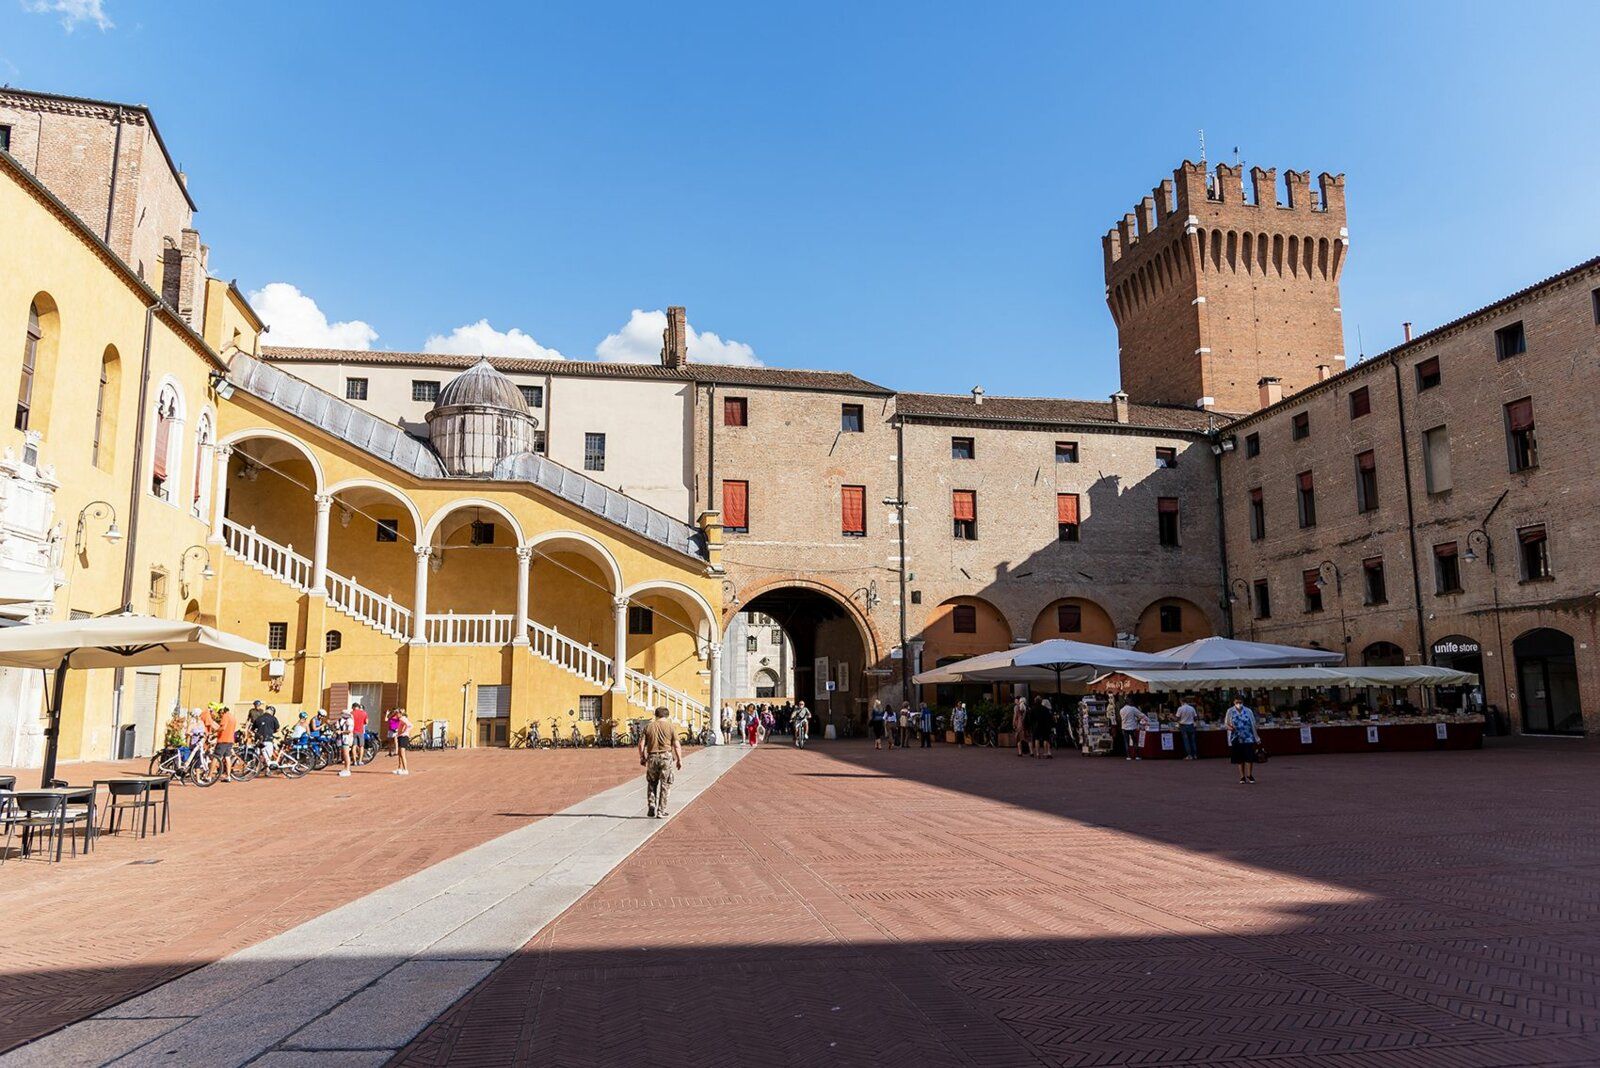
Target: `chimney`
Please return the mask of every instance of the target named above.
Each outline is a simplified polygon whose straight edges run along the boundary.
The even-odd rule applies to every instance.
[[[1128,394],[1120,390],[1111,395],[1110,399],[1113,411],[1114,421],[1120,424],[1127,424],[1130,420],[1130,411]]]
[[[971,391],[974,403],[978,405],[983,404],[985,391],[981,385],[973,387]]]
[[[1412,323],[1408,321],[1403,323],[1403,333],[1405,342],[1410,342],[1413,336]]]
[[[679,369],[685,367],[688,361],[687,346],[686,308],[682,306],[670,306],[667,310],[667,324],[663,334],[663,345],[661,353],[661,362],[664,367]]]
[[[1268,376],[1261,378],[1258,382],[1259,392],[1259,403],[1261,408],[1266,408],[1277,403],[1283,399],[1283,393],[1280,378]]]
[[[1316,369],[1318,382],[1326,381],[1331,375],[1331,365],[1327,364],[1317,364]]]

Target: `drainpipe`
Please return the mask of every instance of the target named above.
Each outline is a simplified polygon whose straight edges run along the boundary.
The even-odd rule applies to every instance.
[[[904,420],[896,413],[897,446],[896,467],[897,480],[896,499],[897,507],[899,554],[898,565],[899,597],[899,638],[901,657],[902,701],[911,701],[911,661],[908,646],[907,606],[908,602],[907,552],[905,480],[905,453]]]
[[[106,244],[110,246],[110,241],[113,218],[123,126],[123,110],[119,105],[115,112],[114,121],[116,125],[108,191],[108,200],[103,239]]]
[[[708,415],[707,419],[708,441],[705,506],[702,510],[720,509],[720,503],[715,500],[714,474],[715,464],[716,386],[712,382],[707,388],[707,399]]]
[[[1391,364],[1394,374],[1402,456],[1402,466],[1405,495],[1407,526],[1410,549],[1415,621],[1419,653],[1426,664],[1427,649],[1426,630],[1421,595],[1420,576],[1413,497],[1413,482],[1410,464],[1409,434],[1406,419],[1402,377],[1398,361],[1391,358]],[[1424,688],[1425,700],[1430,710],[1432,705],[1431,692]]]
[[[1221,595],[1220,602],[1226,614],[1228,634],[1231,639],[1234,635],[1233,608],[1229,601],[1230,585],[1229,563],[1227,549],[1222,465],[1221,434],[1214,428],[1209,435],[1212,448],[1216,494],[1216,508],[1218,528],[1221,583]]]

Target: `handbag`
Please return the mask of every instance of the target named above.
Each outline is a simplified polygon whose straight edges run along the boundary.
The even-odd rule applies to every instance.
[[[1255,758],[1254,763],[1263,764],[1268,762],[1269,758],[1268,750],[1264,743],[1258,740],[1255,747]]]

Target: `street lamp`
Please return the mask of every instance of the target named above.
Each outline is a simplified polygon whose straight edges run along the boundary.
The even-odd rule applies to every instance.
[[[1325,590],[1330,581],[1334,586],[1343,644],[1343,652],[1348,664],[1351,639],[1347,628],[1342,598],[1342,577],[1336,564],[1330,560],[1324,560],[1318,567],[1318,577],[1315,583],[1319,590]]]
[[[1480,557],[1474,548],[1475,544],[1482,547],[1482,558],[1490,570],[1497,652],[1500,658],[1503,698],[1509,707],[1510,699],[1506,649],[1504,644],[1500,604],[1498,594],[1498,580],[1492,538],[1483,526],[1470,530],[1466,537],[1466,549],[1462,560],[1469,564],[1476,563]],[[1497,500],[1495,510],[1500,505]]]
[[[198,552],[204,559],[204,564],[199,574],[201,580],[208,580],[216,576],[210,562],[209,552],[207,548],[199,544],[191,546],[185,550],[180,559],[179,582],[181,596],[186,599],[190,596],[189,584],[186,575],[187,560],[194,554]]]
[[[1240,578],[1232,581],[1228,598],[1229,605],[1242,605],[1247,613],[1251,640],[1255,641],[1255,613],[1251,611],[1250,594],[1250,586],[1246,580]]]
[[[123,535],[117,526],[115,509],[109,502],[98,500],[86,505],[80,512],[77,519],[75,534],[75,550],[80,556],[87,553],[87,523],[89,519],[109,518],[109,527],[102,536],[109,543],[114,544],[122,539]]]

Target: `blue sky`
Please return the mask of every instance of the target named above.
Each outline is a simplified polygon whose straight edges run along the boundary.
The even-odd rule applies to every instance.
[[[215,272],[252,291],[283,282],[350,327],[332,335],[407,350],[484,319],[511,351],[557,350],[573,358],[636,353],[658,327],[631,314],[684,303],[708,353],[784,366],[842,368],[898,388],[1101,397],[1116,388],[1116,338],[1104,301],[1099,236],[1206,137],[1212,158],[1347,174],[1352,250],[1343,285],[1348,352],[1376,352],[1398,340],[1403,319],[1424,329],[1600,252],[1599,4],[1152,4],[1087,8],[1064,4],[553,5],[292,3],[230,5],[147,0],[0,0],[0,79],[24,87],[149,104],[190,181]]]

